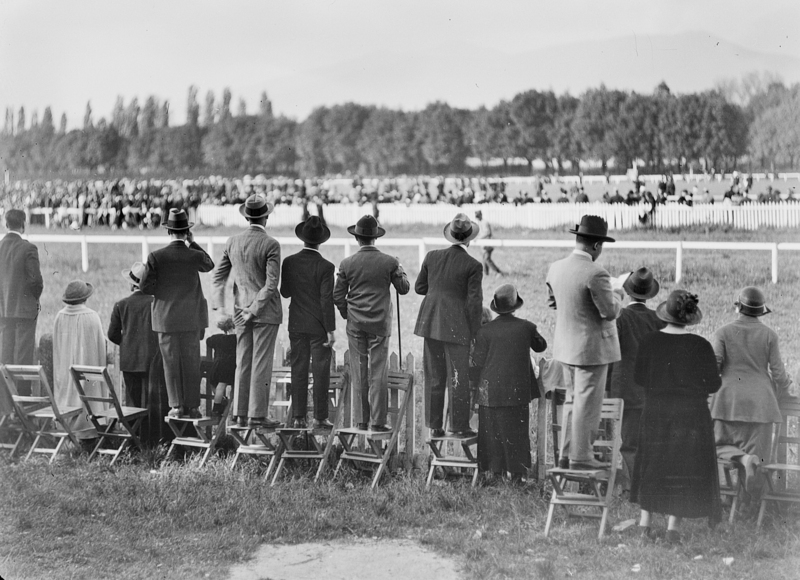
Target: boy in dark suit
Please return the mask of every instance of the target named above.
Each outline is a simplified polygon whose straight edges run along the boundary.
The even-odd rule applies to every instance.
[[[444,229],[444,237],[453,244],[450,248],[428,252],[424,260],[414,288],[417,294],[425,296],[421,305],[414,333],[424,338],[423,362],[424,374],[425,420],[434,437],[443,437],[444,402],[448,384],[450,388],[451,431],[455,436],[472,437],[476,433],[470,429],[469,349],[481,325],[482,313],[482,287],[483,271],[481,263],[467,252],[468,244],[479,235],[480,227],[461,212]]]
[[[304,248],[299,252],[284,259],[282,267],[280,293],[285,298],[290,298],[288,329],[291,349],[293,427],[302,428],[306,426],[306,411],[307,407],[309,358],[313,380],[314,428],[330,429],[333,425],[328,419],[328,391],[330,380],[331,349],[334,343],[335,319],[333,297],[334,275],[335,265],[323,258],[319,251],[319,246],[330,238],[330,230],[318,216],[310,216],[295,227],[295,235],[304,242]]]
[[[165,226],[172,241],[168,246],[150,253],[140,284],[141,291],[154,296],[152,311],[152,329],[158,333],[170,408],[168,416],[176,418],[187,416],[197,418],[202,416],[199,410],[200,398],[200,341],[208,324],[207,303],[202,291],[199,273],[210,271],[215,267],[211,257],[195,242],[190,228],[195,224],[189,222],[185,210],[171,209]]]
[[[158,347],[158,336],[152,329],[152,319],[151,314],[153,297],[143,293],[140,289],[140,282],[146,266],[140,262],[136,262],[130,269],[122,271],[122,276],[130,285],[132,293],[116,303],[113,308],[107,334],[109,340],[113,343],[119,345],[120,370],[122,371],[126,389],[126,405],[145,408],[145,396],[150,365]]]
[[[11,209],[5,213],[5,222],[8,232],[0,241],[0,302],[0,363],[13,364],[33,364],[35,343],[36,323],[40,308],[39,299],[43,290],[43,280],[41,274],[37,247],[21,237],[25,230],[25,214],[21,210]],[[30,395],[30,387],[27,381],[20,391],[20,395]]]

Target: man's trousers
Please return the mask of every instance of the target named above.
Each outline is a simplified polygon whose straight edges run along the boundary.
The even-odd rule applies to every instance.
[[[327,334],[290,333],[292,392],[292,398],[293,414],[295,418],[305,418],[308,404],[308,383],[309,361],[313,378],[313,392],[314,418],[321,421],[328,418],[328,394],[330,379],[331,348],[325,345],[328,339]]]
[[[184,407],[191,409],[200,407],[200,383],[201,379],[200,362],[200,340],[203,330],[197,331],[166,333],[158,333],[159,347],[163,358],[164,372],[169,404],[171,408]]]
[[[443,429],[445,395],[449,392],[450,431],[458,432],[470,430],[469,346],[425,338],[423,351],[425,418],[427,427],[435,429]]]
[[[355,393],[354,418],[354,423],[369,423],[373,425],[386,425],[388,410],[388,364],[389,336],[379,336],[363,331],[348,322],[347,329],[350,365],[351,384]]]
[[[237,417],[262,418],[268,417],[269,405],[269,392],[272,374],[275,343],[280,324],[255,324],[251,323],[244,326],[236,326],[237,346],[236,354],[237,364],[235,379],[234,400],[233,409]]]

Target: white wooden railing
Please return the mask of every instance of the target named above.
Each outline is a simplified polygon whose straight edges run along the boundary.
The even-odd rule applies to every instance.
[[[678,284],[682,278],[684,250],[712,250],[769,252],[771,257],[771,279],[773,283],[778,283],[778,251],[800,251],[800,243],[712,242],[686,241],[617,241],[616,243],[605,245],[606,249],[650,249],[674,251],[676,255],[675,262],[675,280]],[[86,273],[89,269],[89,245],[134,244],[141,246],[142,261],[145,262],[152,246],[159,246],[169,244],[169,238],[165,236],[82,235],[36,235],[27,236],[32,243],[70,243],[80,245],[82,270]],[[472,245],[517,248],[569,248],[574,246],[574,240],[505,239],[475,240]],[[418,251],[417,272],[429,248],[445,246],[450,243],[442,238],[380,238],[380,247],[416,247]],[[209,254],[213,257],[216,247],[224,247],[228,236],[196,236],[195,240],[198,244],[205,245]],[[330,246],[341,246],[343,250],[343,258],[349,256],[358,245],[354,238],[331,238],[326,244]],[[277,241],[283,246],[302,245],[301,241],[294,237],[277,237]]]

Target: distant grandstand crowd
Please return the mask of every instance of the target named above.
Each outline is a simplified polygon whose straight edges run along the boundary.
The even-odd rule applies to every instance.
[[[302,179],[245,175],[241,178],[214,176],[189,179],[37,180],[10,181],[0,184],[0,208],[24,208],[30,215],[31,222],[58,228],[109,227],[113,229],[152,229],[158,227],[171,208],[182,208],[193,214],[200,205],[241,204],[250,194],[261,193],[274,205],[323,206],[330,204],[373,205],[372,215],[378,215],[377,204],[385,203],[420,204],[442,203],[456,205],[490,203],[582,203],[597,202],[647,206],[647,211],[654,212],[659,204],[676,203],[685,205],[722,203],[735,205],[798,200],[800,196],[791,186],[782,192],[768,184],[755,188],[752,176],[735,172],[725,178],[724,195],[714,197],[702,181],[696,181],[689,187],[678,188],[672,175],[664,175],[656,181],[640,179],[638,175],[630,176],[624,194],[606,177],[603,195],[590,198],[580,180],[565,181],[547,176],[532,177],[521,186],[519,181],[496,177],[405,176],[392,178],[324,178]],[[678,179],[682,186],[690,184],[684,180]]]

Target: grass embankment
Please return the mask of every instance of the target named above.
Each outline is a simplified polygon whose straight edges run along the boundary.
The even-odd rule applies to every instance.
[[[684,546],[673,548],[661,543],[641,545],[633,528],[596,540],[596,523],[565,522],[561,514],[549,539],[542,537],[547,505],[536,483],[521,487],[506,483],[473,489],[464,482],[450,481],[426,491],[421,473],[394,477],[372,493],[364,476],[351,472],[317,485],[302,477],[287,479],[272,488],[265,484],[254,461],[232,472],[218,457],[199,469],[195,459],[185,465],[172,463],[158,469],[163,451],[150,453],[110,469],[100,461],[88,463],[85,456],[65,458],[50,467],[42,461],[2,464],[0,479],[5,498],[0,506],[0,576],[10,579],[183,578],[222,578],[231,565],[248,559],[260,543],[293,543],[364,538],[410,538],[446,557],[452,557],[466,578],[688,578],[707,579],[798,578],[800,531],[796,518],[756,532],[752,520],[710,530],[703,520],[686,521]],[[636,516],[636,506],[620,500],[612,509],[611,524]],[[729,567],[722,559],[735,558]],[[631,572],[637,563],[642,572]]]

